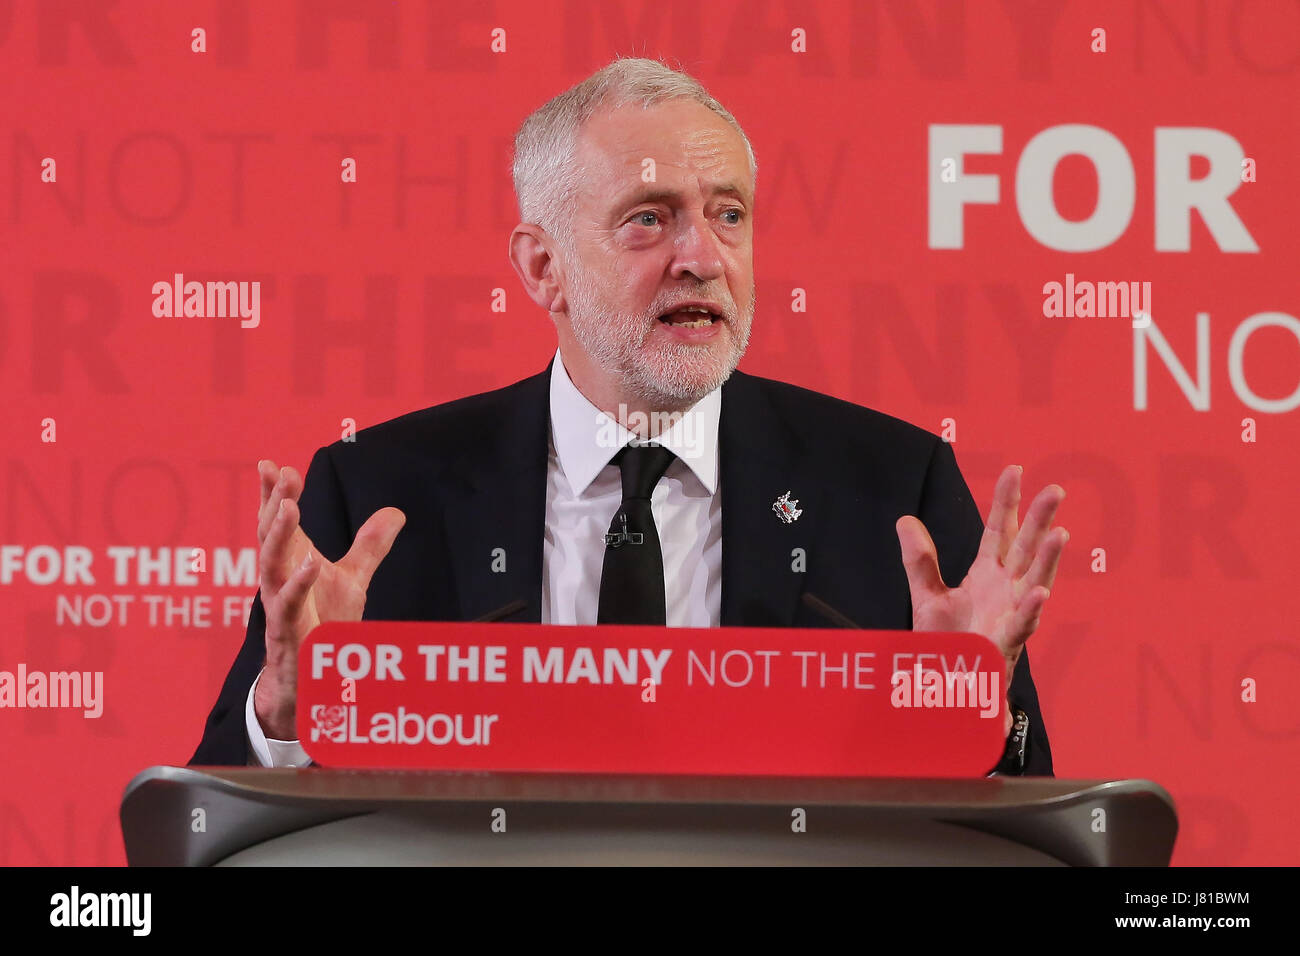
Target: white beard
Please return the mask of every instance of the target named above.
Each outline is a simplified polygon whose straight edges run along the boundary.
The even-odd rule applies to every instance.
[[[643,402],[649,409],[686,409],[723,384],[737,366],[748,345],[755,299],[751,289],[749,308],[740,316],[732,309],[724,316],[730,333],[725,353],[719,355],[716,342],[705,346],[673,341],[652,352],[643,348],[661,314],[674,303],[655,303],[650,314],[627,314],[609,305],[588,273],[579,271],[572,276],[572,287],[567,291],[568,315],[575,338],[593,362],[605,372],[619,379],[628,395]],[[716,296],[701,292],[695,295],[729,304],[731,296]]]

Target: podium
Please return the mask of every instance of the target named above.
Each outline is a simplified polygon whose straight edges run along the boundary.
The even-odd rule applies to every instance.
[[[383,865],[916,865],[1163,866],[1169,863],[1178,827],[1174,804],[1165,789],[1147,780],[1077,781],[1040,778],[915,779],[342,770],[335,769],[183,768],[160,766],[141,771],[126,787],[119,814],[129,863],[134,866]]]

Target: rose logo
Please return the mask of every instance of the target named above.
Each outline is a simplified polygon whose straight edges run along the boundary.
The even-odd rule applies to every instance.
[[[347,707],[343,705],[314,705],[311,710],[311,717],[314,723],[311,733],[312,742],[319,740],[321,735],[334,742],[345,742],[346,738]]]

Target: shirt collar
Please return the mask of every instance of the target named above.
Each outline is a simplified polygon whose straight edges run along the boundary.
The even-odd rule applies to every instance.
[[[550,417],[552,437],[559,465],[575,495],[581,495],[617,452],[638,436],[594,406],[573,384],[557,349],[550,377]],[[674,415],[672,425],[654,438],[654,442],[668,448],[683,461],[711,495],[717,492],[718,433],[721,404],[721,388],[716,388],[681,415]]]

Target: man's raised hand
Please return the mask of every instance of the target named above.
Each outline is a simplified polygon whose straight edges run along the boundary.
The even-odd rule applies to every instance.
[[[260,553],[259,589],[266,617],[266,664],[255,695],[255,709],[264,732],[273,739],[294,739],[298,647],[307,634],[320,623],[332,621],[359,621],[364,610],[367,590],[375,570],[388,553],[406,518],[400,510],[390,507],[377,510],[359,530],[348,553],[337,562],[327,561],[301,529],[298,502],[304,484],[301,477],[293,467],[278,468],[271,460],[258,461],[261,496],[257,527]]]
[[[1028,508],[1024,527],[1018,527],[1021,469],[1011,465],[999,476],[977,556],[959,587],[949,589],[942,580],[935,546],[924,524],[916,517],[904,516],[895,523],[911,595],[914,631],[962,631],[982,634],[997,643],[1006,661],[1005,679],[1008,690],[1016,663],[1027,640],[1035,631],[1052,586],[1069,532],[1050,525],[1066,492],[1055,483],[1041,490]]]

